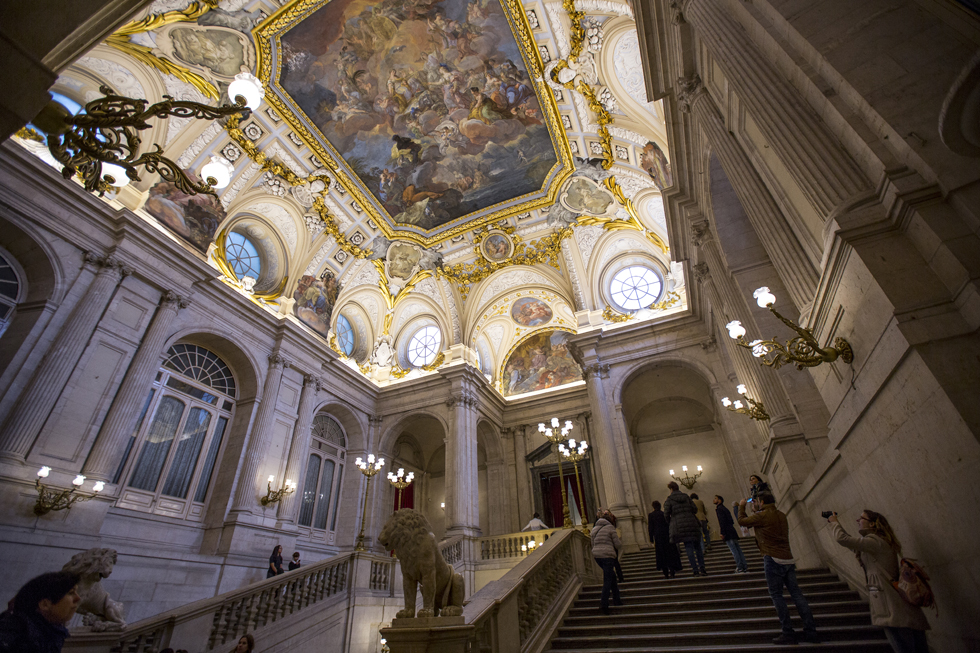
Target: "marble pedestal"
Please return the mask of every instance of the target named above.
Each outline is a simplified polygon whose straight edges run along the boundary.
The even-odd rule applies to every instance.
[[[392,626],[381,630],[381,635],[385,638],[391,653],[465,653],[467,645],[475,630],[475,626],[465,624],[464,617],[408,618],[397,618],[392,621]]]

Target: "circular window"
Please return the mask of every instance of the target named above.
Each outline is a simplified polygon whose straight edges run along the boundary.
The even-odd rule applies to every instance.
[[[428,365],[434,361],[439,351],[441,344],[441,333],[437,326],[426,326],[416,332],[412,337],[408,346],[408,356],[410,364],[416,367]]]
[[[258,279],[261,268],[261,264],[258,252],[254,244],[244,236],[236,232],[230,232],[226,238],[225,247],[227,260],[234,270],[239,280],[247,276]]]
[[[354,335],[352,326],[350,322],[344,315],[340,315],[337,320],[336,331],[338,343],[345,355],[350,356],[354,347]]]
[[[657,299],[661,292],[663,283],[659,275],[649,268],[644,266],[631,266],[618,271],[610,283],[610,293],[613,301],[621,308],[629,311],[633,311],[648,307]]]

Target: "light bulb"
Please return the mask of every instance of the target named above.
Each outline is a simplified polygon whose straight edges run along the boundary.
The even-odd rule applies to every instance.
[[[670,468],[669,473],[672,477],[674,475],[674,471],[675,470],[671,469]]]
[[[587,441],[582,441],[580,444],[580,445],[583,450],[588,448],[589,445],[588,445]]]
[[[271,484],[274,482],[274,475],[270,475],[268,478],[268,483]]]
[[[573,424],[571,420],[566,420],[565,423],[565,428],[569,430],[569,431],[573,429]]]
[[[51,468],[47,466],[42,466],[37,473],[38,478],[48,478]]]
[[[766,348],[762,340],[758,340],[751,341],[750,345],[752,346],[752,353],[754,357],[761,357],[765,356],[766,352]]]
[[[362,462],[362,458],[361,457],[357,457],[355,461],[356,466],[360,466]]]
[[[291,480],[287,478],[286,482],[286,486],[287,488],[292,486],[293,484]]]
[[[411,483],[413,481],[414,477],[414,472],[410,472],[406,478],[407,482]]]
[[[736,389],[737,389],[737,392],[741,395],[745,395],[747,391],[746,386],[743,384],[739,384]]]
[[[233,164],[223,157],[216,155],[212,155],[208,163],[203,166],[201,170],[201,176],[205,181],[210,177],[216,180],[213,188],[220,189],[225,187],[229,184],[234,172],[234,168]]]
[[[445,509],[445,503],[443,502],[439,505],[441,505],[441,508]]]
[[[736,409],[742,409],[743,405],[741,401],[737,400],[734,403],[735,410]]]
[[[243,72],[236,75],[234,81],[229,85],[228,94],[232,101],[235,102],[237,96],[241,96],[245,98],[247,107],[255,112],[260,107],[264,93],[264,88],[260,80],[248,72]]]
[[[726,324],[726,328],[728,329],[729,335],[732,339],[737,339],[745,335],[746,331],[745,329],[737,319]]]
[[[531,540],[528,544],[528,547],[532,549],[536,547],[536,544],[535,540]]]
[[[527,545],[522,545],[521,549],[522,551],[523,552],[527,552],[528,549]]]
[[[372,464],[375,462],[375,458],[374,454],[369,454],[367,458],[367,462],[370,464]]]
[[[93,491],[97,493],[101,492],[104,488],[105,485],[103,481],[98,481],[94,484]]]
[[[546,431],[546,427],[544,423],[539,423],[538,428],[539,432],[543,433]]]
[[[724,407],[728,407],[732,404],[731,400],[727,397],[723,397],[721,401],[721,402]]]
[[[702,470],[702,466],[698,465],[697,468],[698,472],[701,472]]]
[[[76,487],[80,487],[84,482],[86,478],[84,475],[78,474],[72,482],[72,484],[76,486]]]
[[[107,175],[111,177],[112,179],[111,185],[117,188],[125,187],[130,181],[128,177],[126,169],[120,165],[104,162],[102,164],[102,168],[103,178]]]
[[[770,292],[768,287],[763,286],[754,291],[753,295],[757,300],[758,307],[766,308],[770,305],[774,304],[776,300],[775,296]]]
[[[575,449],[576,447],[576,440],[574,439],[570,439],[569,441],[569,445],[571,449]]]
[[[398,468],[397,472],[397,476],[400,477],[404,476],[405,475],[405,471],[404,468]]]
[[[554,416],[551,420],[551,424],[553,428],[557,429],[560,425],[560,421],[555,417]]]

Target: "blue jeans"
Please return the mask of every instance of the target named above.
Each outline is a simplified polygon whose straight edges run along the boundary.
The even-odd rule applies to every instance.
[[[703,553],[699,542],[684,542],[685,549],[687,554],[692,571],[697,572],[705,569]]]
[[[743,571],[747,571],[747,563],[740,546],[739,539],[734,539],[725,540],[735,560],[737,570]]]
[[[603,571],[603,584],[601,594],[600,603],[601,609],[608,609],[609,605],[609,596],[611,590],[614,604],[620,605],[621,601],[615,569],[616,563],[616,559],[612,558],[593,558]]]
[[[770,596],[778,615],[783,634],[793,634],[788,606],[782,594],[784,585],[788,590],[790,595],[803,622],[803,631],[809,633],[815,633],[816,629],[812,614],[805,598],[798,584],[795,571],[795,565],[783,565],[776,562],[768,555],[764,555],[764,570]]]

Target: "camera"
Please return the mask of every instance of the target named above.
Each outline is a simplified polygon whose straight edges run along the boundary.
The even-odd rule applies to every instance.
[[[836,514],[834,511],[823,511],[821,514],[822,518],[827,519],[832,516]]]

